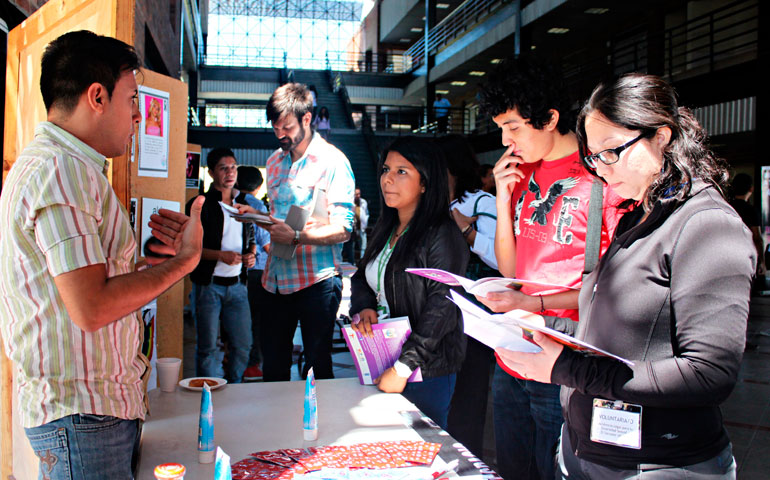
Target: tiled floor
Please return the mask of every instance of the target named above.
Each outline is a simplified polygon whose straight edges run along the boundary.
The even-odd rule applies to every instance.
[[[731,438],[738,467],[738,479],[743,480],[764,480],[770,478],[770,295],[752,297],[749,322],[747,334],[748,343],[742,364],[738,382],[732,394],[722,407],[724,422]],[[185,352],[184,371],[185,377],[194,376],[194,361],[195,331],[191,324],[185,324]],[[345,351],[333,354],[333,361],[336,378],[352,377],[356,375],[349,353]],[[495,461],[494,435],[491,420],[491,396],[490,394],[483,460],[494,469]],[[349,299],[349,282],[345,278],[341,312],[346,312]],[[300,380],[297,369],[292,368],[292,380]]]

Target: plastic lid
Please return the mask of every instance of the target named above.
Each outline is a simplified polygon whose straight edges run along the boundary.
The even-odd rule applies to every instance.
[[[156,479],[161,480],[170,480],[183,479],[186,470],[184,466],[180,464],[176,463],[168,463],[156,466],[154,470],[154,475]]]
[[[216,450],[206,451],[200,451],[199,449],[199,460],[198,458],[199,463],[204,464],[213,463],[215,459]]]

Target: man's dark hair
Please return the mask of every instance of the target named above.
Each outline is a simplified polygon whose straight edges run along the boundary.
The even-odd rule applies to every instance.
[[[536,129],[542,129],[551,119],[551,109],[559,112],[558,130],[562,135],[568,133],[574,126],[573,118],[570,114],[570,104],[561,77],[554,66],[538,60],[531,56],[505,59],[490,75],[488,81],[480,88],[481,108],[492,118],[514,109]]]
[[[95,82],[104,86],[110,99],[118,79],[125,72],[140,68],[140,63],[133,47],[119,40],[105,36],[101,36],[87,30],[65,33],[47,45],[42,57],[40,87],[47,112],[54,106],[66,112],[71,112],[75,107],[81,95]]]
[[[215,148],[210,151],[207,156],[207,168],[213,170],[217,165],[221,159],[227,157],[231,157],[235,158],[234,154],[231,149],[225,148]]]
[[[263,182],[263,177],[260,171],[257,167],[248,165],[239,165],[238,170],[237,181],[235,187],[236,188],[241,191],[250,192],[259,189]]]
[[[753,188],[753,180],[751,176],[745,173],[737,173],[730,184],[730,193],[732,198],[745,195],[747,193]]]
[[[489,171],[493,169],[494,167],[493,165],[489,164],[481,164],[478,169],[479,175],[482,178],[489,174]]]
[[[271,96],[266,107],[266,112],[267,120],[271,122],[275,122],[289,114],[293,114],[300,123],[305,114],[313,111],[312,97],[309,90],[304,84],[296,83],[287,83],[276,89]]]

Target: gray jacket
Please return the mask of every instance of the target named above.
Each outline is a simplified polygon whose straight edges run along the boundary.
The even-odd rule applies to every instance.
[[[633,368],[609,358],[589,357],[565,349],[557,360],[552,372],[552,382],[562,385],[562,404],[571,442],[579,457],[599,464],[632,470],[639,464],[682,466],[701,462],[718,454],[730,442],[723,427],[719,406],[728,396],[735,385],[744,347],[749,305],[751,277],[756,263],[756,254],[748,229],[715,188],[697,180],[685,202],[668,199],[656,202],[646,222],[639,224],[642,208],[626,214],[619,224],[615,238],[594,272],[584,280],[579,303],[580,321],[577,327],[577,337],[608,351],[633,361]],[[589,440],[593,398],[612,399],[642,405],[642,449],[636,450],[598,443]],[[551,320],[555,327],[565,327],[565,322]]]

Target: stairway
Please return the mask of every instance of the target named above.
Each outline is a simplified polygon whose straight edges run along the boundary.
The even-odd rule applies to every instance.
[[[330,113],[331,126],[333,129],[338,128],[352,128],[352,120],[346,117],[344,105],[339,95],[334,93],[331,88],[327,71],[307,70],[294,70],[294,82],[302,83],[308,86],[312,85],[315,87],[317,95],[317,106],[319,111],[321,107],[326,106]]]

